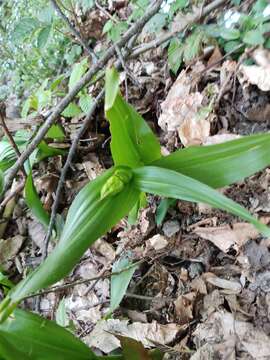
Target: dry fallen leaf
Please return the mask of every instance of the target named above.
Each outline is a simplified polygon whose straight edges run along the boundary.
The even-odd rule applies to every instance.
[[[206,322],[198,325],[194,333],[194,342],[198,345],[199,349],[204,344],[211,344],[214,348],[217,358],[228,359],[232,359],[226,355],[236,352],[245,352],[254,359],[259,360],[265,360],[270,358],[270,338],[261,330],[256,328],[250,323],[242,321],[236,320],[233,314],[223,311],[213,313],[209,316]]]
[[[250,224],[246,223],[237,223],[232,225],[232,229],[229,225],[225,225],[216,227],[198,227],[193,230],[196,234],[206,240],[210,241],[221,250],[226,253],[231,249],[235,249],[237,251],[250,239],[254,239],[258,236],[259,232]]]
[[[241,284],[237,281],[233,280],[229,280],[218,277],[212,273],[205,273],[204,275],[203,273],[203,278],[209,283],[217,287],[227,290],[231,293],[240,293],[242,289],[242,288]]]
[[[177,334],[181,330],[181,326],[174,324],[161,325],[154,321],[152,323],[144,324],[136,322],[129,325],[127,320],[110,319],[108,320],[102,320],[97,324],[92,332],[84,338],[84,341],[91,347],[97,348],[107,354],[120,347],[120,342],[112,333],[120,334],[134,339],[143,343],[144,346],[149,347],[153,347],[152,340],[163,345],[167,344],[174,340]]]
[[[25,239],[24,237],[20,235],[15,235],[17,236],[3,240],[2,238],[0,241],[0,265],[4,267],[5,270],[8,266],[7,265],[9,260],[13,259],[17,254],[22,246],[23,243]]]
[[[240,73],[239,75],[241,76],[251,84],[256,85],[263,91],[270,91],[270,51],[265,49],[258,49],[254,52],[253,56],[257,64],[258,65],[251,65],[249,66],[245,65],[241,65],[239,69]],[[242,80],[241,82],[243,82],[243,78]]]
[[[197,91],[193,91],[193,89],[198,82],[200,78],[198,75],[202,70],[199,62],[198,64],[199,72],[195,65],[191,72],[189,72],[183,70],[179,75],[177,79],[171,88],[165,100],[161,105],[162,113],[158,121],[160,127],[165,131],[177,131],[181,141],[184,146],[197,145],[203,143],[210,133],[210,123],[212,116],[211,111],[205,106],[210,102],[207,98],[207,90],[204,94]]]
[[[156,234],[145,242],[146,246],[146,253],[149,248],[151,249],[151,248],[157,251],[164,249],[168,244],[168,240],[163,236],[159,234]]]
[[[177,323],[183,325],[189,322],[193,319],[193,310],[194,302],[196,297],[196,293],[192,292],[187,294],[179,296],[174,303],[175,307],[175,314],[177,319]]]
[[[211,145],[223,143],[227,141],[229,141],[237,139],[241,137],[240,135],[234,134],[227,133],[223,134],[217,134],[213,136],[208,136],[203,143],[203,145]]]

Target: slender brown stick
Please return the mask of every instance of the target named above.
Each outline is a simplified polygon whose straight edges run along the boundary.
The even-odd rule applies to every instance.
[[[74,87],[60,102],[55,108],[51,115],[47,118],[42,127],[40,127],[36,135],[25,151],[21,155],[14,165],[11,167],[5,182],[4,192],[8,189],[18,170],[32,153],[36,148],[48,131],[53,123],[54,123],[62,112],[75,97],[84,86],[89,83],[92,78],[99,70],[103,68],[115,53],[115,46],[121,48],[135,35],[141,30],[149,19],[158,11],[163,0],[157,0],[153,6],[147,11],[146,11],[145,15],[127,30],[120,40],[110,47],[99,61],[91,67],[88,71],[82,78]]]
[[[176,36],[183,31],[186,27],[191,25],[201,20],[201,18],[205,16],[226,2],[228,0],[215,0],[208,5],[204,7],[202,11],[199,10],[187,23],[184,23],[175,31],[170,32],[144,45],[135,48],[130,57],[134,58],[143,53],[152,49],[156,48],[171,39]]]
[[[6,116],[6,112],[5,105],[6,104],[2,103],[0,105],[0,119],[1,125],[3,128],[5,134],[14,150],[18,158],[22,155],[21,154],[18,147],[11,134],[6,124],[5,120]],[[24,177],[27,177],[27,175],[25,171],[23,165],[21,168],[22,174],[23,172]]]
[[[101,100],[104,94],[104,90],[102,90],[95,100],[81,127],[78,131],[73,141],[69,151],[67,159],[61,173],[57,188],[54,202],[52,208],[50,220],[48,228],[44,242],[43,259],[47,258],[48,252],[48,247],[55,221],[62,191],[63,186],[66,176],[68,170],[75,154],[80,139],[83,135],[88,127],[92,119],[92,117],[100,100]]]
[[[93,62],[97,62],[97,58],[93,50],[90,48],[85,40],[77,29],[73,27],[73,26],[68,18],[63,12],[59,6],[56,0],[51,0],[51,2],[55,10],[59,16],[66,24],[70,30],[71,32],[86,51],[90,57],[91,57]]]
[[[23,180],[15,189],[10,191],[10,192],[4,199],[0,204],[0,213],[4,207],[10,200],[20,192],[22,191],[25,185],[25,181]]]
[[[55,292],[61,291],[66,289],[74,287],[77,285],[88,283],[94,281],[103,279],[108,278],[115,275],[118,275],[135,267],[144,262],[145,260],[143,259],[131,265],[126,267],[119,271],[110,273],[109,270],[103,273],[96,276],[90,278],[73,281],[69,283],[67,283],[63,285],[53,287],[43,291],[41,291],[35,294],[29,295],[23,298],[23,300],[34,297],[39,296],[45,295],[50,293]]]

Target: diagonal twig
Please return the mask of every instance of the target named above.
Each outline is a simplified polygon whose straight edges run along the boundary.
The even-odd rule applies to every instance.
[[[50,239],[54,225],[61,194],[63,185],[66,177],[66,175],[76,151],[76,149],[81,138],[88,127],[92,119],[92,117],[100,100],[101,100],[104,94],[104,90],[102,90],[95,100],[82,125],[78,131],[73,141],[69,151],[67,159],[61,173],[57,188],[54,202],[52,208],[50,220],[46,235],[44,242],[43,259],[47,258],[48,251],[48,247]]]
[[[89,46],[78,30],[74,27],[73,26],[68,18],[61,9],[56,0],[51,0],[51,2],[55,10],[59,16],[66,24],[70,30],[71,32],[83,47],[91,58],[94,63],[97,62],[97,58],[94,52]]]
[[[8,139],[18,158],[21,156],[20,150],[19,149],[14,139],[7,126],[5,121],[6,115],[6,110],[4,102],[0,103],[0,122],[5,134]],[[27,177],[27,175],[23,166],[22,164],[21,170],[25,178]]]
[[[99,70],[103,68],[114,54],[115,52],[115,46],[121,47],[126,44],[129,40],[141,30],[149,19],[158,11],[163,0],[156,0],[154,5],[147,11],[146,11],[145,15],[127,30],[120,40],[113,45],[109,48],[98,62],[94,64],[88,71],[78,82],[70,92],[61,100],[52,113],[46,120],[24,152],[21,155],[14,165],[10,168],[9,172],[6,178],[6,184],[5,182],[4,192],[8,189],[18,170],[29,156],[31,155],[48,131],[52,125],[56,120],[62,112],[75,97],[84,86],[89,83],[92,78]]]

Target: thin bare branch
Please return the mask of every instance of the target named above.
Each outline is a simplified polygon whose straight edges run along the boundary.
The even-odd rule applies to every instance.
[[[59,16],[66,24],[72,33],[78,41],[83,47],[91,58],[94,63],[97,62],[97,58],[94,52],[89,46],[78,30],[74,27],[73,26],[68,18],[61,9],[56,0],[51,0],[51,2],[55,10]]]
[[[52,208],[50,220],[46,235],[44,242],[43,258],[46,259],[48,252],[48,247],[50,239],[54,225],[61,194],[66,175],[74,156],[80,139],[88,128],[91,121],[94,113],[99,102],[104,95],[104,90],[102,90],[95,100],[82,125],[78,131],[73,141],[69,151],[67,159],[61,173],[57,188],[54,202]]]
[[[89,83],[93,76],[101,69],[106,65],[109,60],[114,54],[115,50],[115,46],[122,48],[129,40],[141,30],[149,19],[159,10],[162,0],[157,0],[153,6],[147,11],[146,11],[145,15],[127,30],[120,40],[113,45],[108,49],[100,60],[90,68],[86,74],[78,82],[74,87],[60,102],[55,108],[51,115],[47,118],[43,125],[38,131],[36,135],[25,151],[21,155],[19,159],[16,162],[10,169],[5,182],[4,192],[8,189],[12,182],[17,172],[23,164],[36,148],[42,140],[50,128],[53,123],[55,122],[62,112],[75,97],[84,86]]]
[[[21,154],[19,149],[16,143],[13,138],[13,137],[8,128],[5,121],[6,115],[6,111],[5,104],[2,102],[0,105],[0,122],[5,134],[8,139],[18,158],[22,155]],[[27,175],[25,171],[23,165],[21,168],[22,174],[23,172],[24,177],[27,177]]]

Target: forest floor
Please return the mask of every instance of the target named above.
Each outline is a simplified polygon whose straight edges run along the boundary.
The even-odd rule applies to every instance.
[[[159,197],[151,196],[145,209],[140,211],[138,222],[131,226],[125,219],[94,244],[85,254],[70,276],[58,284],[59,288],[36,299],[31,297],[23,304],[27,308],[34,309],[47,318],[55,319],[63,325],[71,327],[82,340],[101,354],[113,353],[119,346],[119,341],[113,334],[118,333],[138,339],[146,346],[155,346],[165,350],[167,359],[270,359],[270,240],[262,237],[253,226],[223,212],[202,204],[196,204],[183,201],[171,201],[167,212],[161,213]],[[169,70],[163,48],[154,49],[126,63],[131,76],[123,71],[122,78],[127,77],[127,89],[122,81],[122,92],[159,136],[163,153],[168,154],[177,149],[194,145],[202,146],[219,143],[245,135],[269,131],[270,105],[270,92],[260,90],[260,84],[254,85],[254,81],[245,74],[242,57],[237,61],[225,56],[216,47],[174,75]],[[103,105],[99,105],[94,120],[81,141],[64,185],[59,210],[62,214],[66,213],[75,195],[88,181],[93,179],[111,165],[109,125],[104,116]],[[0,260],[5,262],[5,269],[14,281],[22,276],[26,267],[35,267],[40,260],[42,244],[45,234],[42,225],[27,212],[23,199],[19,197],[5,235],[13,241],[8,248],[0,243]],[[243,181],[219,190],[242,205],[266,224],[270,222],[270,173],[267,169]],[[134,261],[140,261],[121,305],[109,320],[105,317],[110,305],[110,279],[106,273],[123,254],[127,254]],[[62,155],[40,162],[34,171],[34,177],[45,208],[49,210],[52,205],[59,175],[64,161]],[[73,138],[81,119],[74,118],[69,125],[65,119],[61,120],[69,139]],[[250,53],[262,70],[261,58],[269,62],[270,53],[257,48]],[[205,104],[205,110],[210,102],[211,110],[195,118],[194,114]],[[103,84],[97,83],[93,92],[98,92]],[[61,147],[69,147],[70,141],[65,141]],[[70,283],[69,287],[61,288],[65,283]],[[77,280],[85,281],[76,285]],[[94,277],[98,278],[94,281],[88,281]]]

